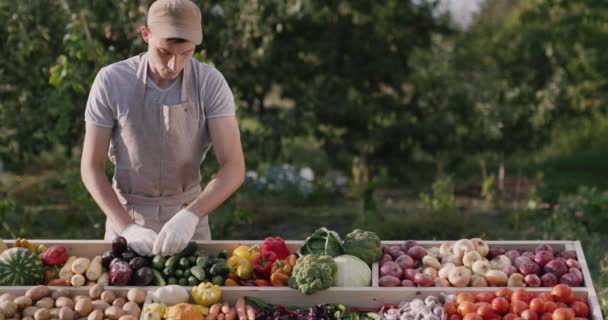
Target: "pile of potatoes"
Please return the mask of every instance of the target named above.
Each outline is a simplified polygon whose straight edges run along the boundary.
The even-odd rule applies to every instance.
[[[28,289],[24,296],[15,297],[11,292],[0,295],[0,320],[51,320],[55,319],[66,320],[138,320],[146,297],[146,292],[138,288],[122,291],[117,295],[114,291],[105,290],[103,285],[98,284],[90,288],[88,294],[72,296],[69,288],[62,288],[51,291],[47,286],[38,286]]]

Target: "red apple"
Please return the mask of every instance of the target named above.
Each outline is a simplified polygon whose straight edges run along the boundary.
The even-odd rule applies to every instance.
[[[392,276],[397,278],[401,278],[403,275],[403,270],[397,263],[390,261],[383,264],[380,269],[380,276]]]
[[[540,287],[541,284],[541,280],[539,276],[535,274],[530,274],[525,276],[524,280],[526,284],[526,286],[531,287]]]
[[[536,252],[534,260],[537,263],[542,267],[543,267],[550,261],[554,258],[553,253],[549,251],[545,250],[541,250],[541,251]]]
[[[535,250],[536,253],[540,251],[548,251],[552,253],[553,255],[554,251],[554,250],[552,246],[545,244],[541,244],[536,247]]]
[[[560,277],[568,272],[568,268],[567,264],[563,261],[558,259],[554,259],[547,263],[544,268],[545,273],[553,273],[558,277]]]
[[[403,255],[398,257],[395,261],[402,269],[403,270],[404,270],[417,267],[416,266],[416,262],[413,258],[406,254]]]
[[[408,255],[417,260],[420,260],[429,253],[427,251],[424,247],[420,246],[412,246],[407,252]]]
[[[520,252],[517,250],[512,249],[505,252],[505,254],[508,258],[509,257],[510,260],[513,261],[520,256],[521,256]]]
[[[555,286],[558,282],[558,280],[555,274],[549,273],[547,273],[541,276],[541,282],[543,287],[551,287]]]

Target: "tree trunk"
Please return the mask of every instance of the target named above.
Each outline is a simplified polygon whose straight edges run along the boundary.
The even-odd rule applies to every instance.
[[[487,163],[485,158],[483,157],[481,157],[480,162],[481,171],[482,175],[482,181],[485,181],[487,178]]]
[[[441,153],[438,152],[436,155],[436,179],[440,179],[444,177],[445,172],[444,171],[444,160]]]
[[[505,171],[504,158],[505,157],[501,156],[499,165],[498,174],[498,190],[502,197],[504,195],[505,187],[504,183],[505,177]]]

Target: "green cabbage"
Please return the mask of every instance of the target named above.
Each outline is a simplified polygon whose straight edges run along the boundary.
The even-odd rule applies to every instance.
[[[370,286],[371,284],[372,271],[365,261],[351,255],[342,255],[334,258],[334,260],[337,266],[337,272],[335,276],[335,285],[339,287],[361,287]]]

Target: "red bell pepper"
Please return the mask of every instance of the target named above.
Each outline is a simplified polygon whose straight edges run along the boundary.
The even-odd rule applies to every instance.
[[[268,252],[263,252],[258,256],[254,262],[254,271],[256,278],[269,280],[273,264],[278,258],[277,254],[271,251],[266,251]]]
[[[291,254],[288,249],[284,240],[280,237],[267,237],[263,242],[261,249],[261,252],[272,252],[276,253],[279,259],[284,259]]]
[[[51,266],[59,265],[65,263],[68,258],[67,249],[63,246],[51,246],[44,253],[42,256],[42,260],[44,264]]]

